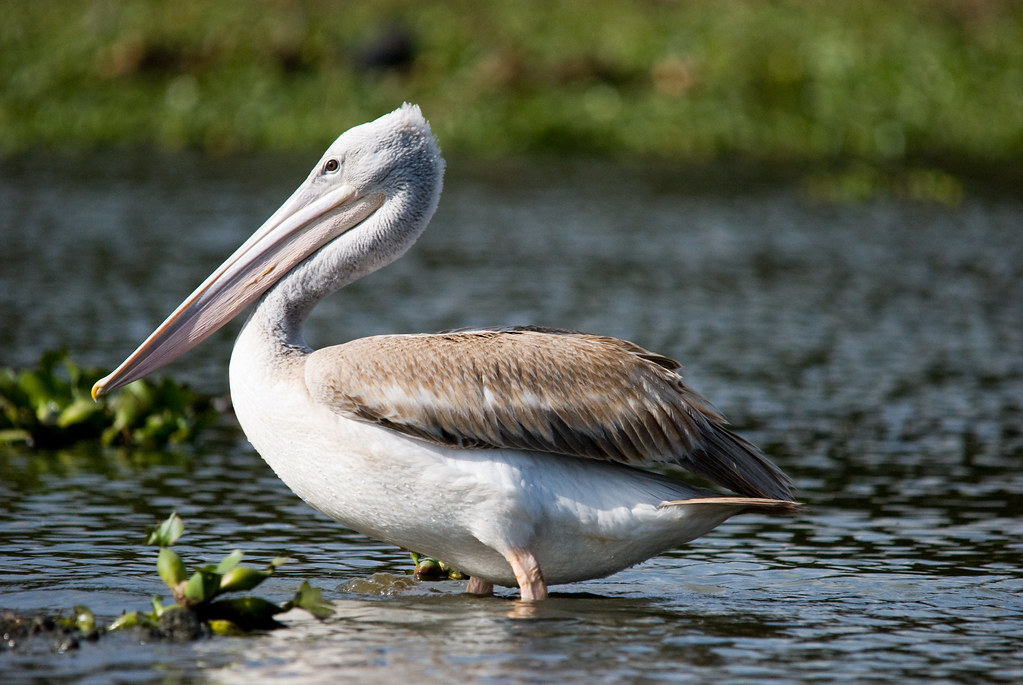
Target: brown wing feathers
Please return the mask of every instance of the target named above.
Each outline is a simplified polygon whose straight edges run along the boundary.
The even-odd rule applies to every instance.
[[[383,425],[413,437],[451,446],[517,448],[616,461],[639,466],[676,463],[740,494],[751,497],[790,498],[788,478],[749,443],[724,428],[723,419],[702,397],[682,385],[678,363],[622,340],[552,329],[522,327],[455,331],[430,335],[376,336],[313,352],[306,366],[306,381],[312,395],[343,415]]]

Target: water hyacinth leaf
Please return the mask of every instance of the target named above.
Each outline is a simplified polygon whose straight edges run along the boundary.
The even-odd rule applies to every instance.
[[[228,620],[244,630],[274,629],[281,626],[273,617],[286,609],[270,601],[256,597],[247,596],[239,598],[213,601],[206,610],[207,620]]]
[[[217,593],[219,589],[221,578],[220,574],[204,569],[199,569],[188,580],[185,586],[183,593],[186,600],[194,605],[211,600]]]
[[[106,446],[112,445],[124,434],[120,429],[112,425],[105,428],[100,435],[100,440],[102,444]]]
[[[85,634],[91,633],[95,628],[95,616],[91,610],[84,606],[78,605],[74,606],[75,617],[74,622],[76,628]]]
[[[79,397],[66,406],[59,414],[56,421],[58,428],[67,428],[88,421],[103,411],[101,406],[96,403],[89,398],[83,397]]]
[[[290,557],[276,557],[271,560],[270,564],[267,570],[271,572],[280,566],[290,561]]]
[[[423,558],[415,565],[414,573],[417,577],[427,579],[438,579],[446,575],[438,561],[431,558]]]
[[[205,592],[205,585],[203,577],[201,573],[197,571],[189,578],[184,588],[183,593],[184,598],[189,602],[194,603],[200,603],[206,600],[207,596]]]
[[[416,552],[409,552],[415,567],[410,573],[420,580],[428,580],[432,581],[447,580],[462,580],[467,577],[464,573],[442,561],[424,556]]]
[[[39,423],[45,426],[51,426],[56,425],[60,412],[60,406],[55,400],[48,400],[36,406],[36,417]]]
[[[125,396],[134,398],[136,402],[139,406],[146,406],[152,404],[155,393],[154,387],[150,383],[140,382],[136,381],[126,386],[122,391]]]
[[[18,384],[25,393],[27,397],[29,404],[36,409],[37,415],[41,413],[54,396],[53,384],[42,371],[39,373],[34,373],[26,371],[19,375],[18,380]]]
[[[111,427],[114,434],[126,432],[137,422],[138,418],[143,412],[143,406],[137,395],[132,393],[122,392],[116,399],[110,402],[113,409],[113,420]]]
[[[158,557],[157,566],[160,577],[172,592],[177,592],[180,584],[185,581],[187,574],[185,566],[177,553],[167,547],[161,547]]]
[[[180,516],[174,511],[167,519],[160,523],[157,527],[147,529],[147,535],[146,544],[164,547],[173,545],[181,536],[184,530],[184,523]]]
[[[215,635],[224,636],[238,636],[245,635],[246,631],[232,621],[224,619],[213,619],[208,621],[209,628]]]
[[[112,622],[106,629],[111,632],[131,628],[142,625],[142,622],[140,618],[142,615],[139,611],[123,614]]]
[[[205,597],[209,600],[214,598],[218,594],[222,577],[221,574],[211,571],[204,570],[198,573],[203,578],[204,592]]]
[[[167,609],[176,605],[173,604],[165,607],[162,603],[162,597],[158,595],[153,597],[152,601],[153,613],[154,618],[159,618]]]
[[[448,580],[464,580],[467,578],[466,574],[458,569],[453,567],[449,567],[442,563],[442,567],[444,567],[446,571]]]
[[[221,600],[215,603],[220,608],[228,608],[243,615],[256,616],[270,616],[286,611],[282,607],[272,602],[258,597],[247,596],[243,597],[225,600]]]
[[[27,443],[32,443],[32,436],[30,432],[22,429],[5,429],[0,431],[0,444]]]
[[[251,590],[257,586],[272,575],[272,571],[261,571],[243,566],[237,566],[222,576],[220,587],[220,592],[235,592]]]
[[[184,442],[189,439],[192,433],[191,427],[184,417],[180,416],[173,416],[168,424],[174,428],[166,436],[166,441],[172,444],[176,444]]]
[[[235,568],[240,562],[243,557],[243,551],[236,549],[222,559],[216,567],[215,572],[223,575]]]

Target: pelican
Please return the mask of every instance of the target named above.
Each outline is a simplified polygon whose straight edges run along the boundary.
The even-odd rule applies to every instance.
[[[278,476],[302,499],[341,524],[368,536],[445,561],[470,575],[467,592],[488,596],[496,585],[518,587],[523,601],[547,598],[548,586],[607,576],[703,535],[733,515],[748,512],[789,515],[799,509],[790,492],[791,481],[753,445],[727,429],[723,418],[705,399],[682,383],[679,363],[621,339],[533,326],[468,329],[431,334],[379,335],[313,351],[302,338],[303,321],[321,298],[397,259],[416,241],[438,206],[445,164],[436,141],[418,106],[408,105],[341,134],[286,202],[218,268],[112,373],[95,384],[95,398],[145,376],[183,355],[256,301],[234,345],[229,367],[230,388],[237,417],[249,441]],[[679,466],[735,493],[727,495],[685,483],[663,471]]]

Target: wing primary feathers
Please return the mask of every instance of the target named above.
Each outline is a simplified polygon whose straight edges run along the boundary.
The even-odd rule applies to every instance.
[[[683,466],[733,491],[748,497],[787,500],[792,500],[791,480],[752,444],[720,425],[708,425],[701,437],[700,446],[684,460]]]

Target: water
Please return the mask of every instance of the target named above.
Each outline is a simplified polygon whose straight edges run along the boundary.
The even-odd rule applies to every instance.
[[[192,563],[211,563],[237,546],[257,565],[280,553],[295,559],[258,593],[282,601],[305,579],[337,605],[337,615],[324,623],[289,613],[290,629],[256,637],[141,645],[115,635],[65,655],[38,644],[0,652],[4,682],[350,682],[437,681],[610,683],[627,682],[1021,682],[1023,672],[1023,208],[1014,201],[973,198],[956,210],[883,201],[848,207],[814,207],[794,189],[773,187],[691,192],[682,174],[576,163],[471,168],[452,161],[441,209],[422,240],[403,260],[323,303],[312,322],[311,340],[320,345],[369,334],[492,324],[537,323],[619,335],[687,363],[686,377],[794,477],[808,510],[797,519],[736,518],[695,543],[604,580],[555,587],[555,599],[528,610],[504,590],[495,598],[462,597],[458,583],[421,583],[391,595],[346,591],[347,583],[379,573],[402,575],[410,566],[406,554],[343,529],[296,500],[228,423],[196,446],[151,453],[85,446],[61,452],[0,451],[0,608],[47,613],[86,603],[104,620],[146,606],[161,587],[140,531],[174,509],[187,520],[179,552]],[[305,160],[88,157],[6,161],[0,170],[0,364],[31,365],[43,349],[64,345],[79,363],[114,366],[285,197],[305,173]],[[165,371],[208,392],[223,393],[234,325]]]

